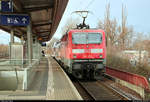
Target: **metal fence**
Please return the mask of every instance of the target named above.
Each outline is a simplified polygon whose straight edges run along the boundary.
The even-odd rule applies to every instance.
[[[142,76],[135,74],[131,73],[118,70],[108,67],[106,67],[106,72],[107,74],[120,79],[128,82],[137,86],[143,87],[144,89],[149,90],[149,84],[146,78]]]
[[[22,59],[24,60],[18,59],[0,59],[0,68],[4,69],[5,67],[5,69],[8,68],[13,67],[11,66],[16,66],[18,68],[25,68],[29,66],[29,60],[27,59]],[[32,62],[30,66],[34,65],[35,63],[39,63],[39,59],[32,59]]]

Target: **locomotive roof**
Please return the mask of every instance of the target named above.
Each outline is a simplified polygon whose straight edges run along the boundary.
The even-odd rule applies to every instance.
[[[103,31],[105,30],[94,28],[90,29],[70,29],[67,33],[71,31],[91,31],[89,30],[94,31]]]
[[[88,30],[86,31],[92,30],[96,31],[101,30],[99,31],[103,31],[105,30],[95,28],[85,29],[81,29],[73,28],[69,30],[67,30],[67,32],[59,39],[61,40],[64,36],[68,34],[68,32],[73,31],[79,31]]]

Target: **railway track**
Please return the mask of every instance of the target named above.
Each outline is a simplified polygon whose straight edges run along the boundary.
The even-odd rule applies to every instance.
[[[76,88],[84,100],[95,100],[93,96],[86,90],[84,86],[77,81],[74,81],[73,83]]]
[[[97,81],[98,84],[104,87],[110,91],[111,91],[112,94],[119,98],[119,100],[130,100],[132,99],[128,96],[120,92],[114,88],[110,86],[110,85],[106,83],[101,81]]]
[[[79,92],[83,98],[83,99],[88,100],[131,100],[131,99],[124,95],[120,93],[116,90],[105,85],[105,83],[104,85],[102,81],[96,81],[88,82],[78,81],[78,86],[76,81],[76,85],[75,85]],[[86,98],[84,93],[88,94],[86,96]],[[77,88],[80,86],[82,88]],[[80,89],[83,88],[82,90]],[[84,92],[82,92],[83,90]]]

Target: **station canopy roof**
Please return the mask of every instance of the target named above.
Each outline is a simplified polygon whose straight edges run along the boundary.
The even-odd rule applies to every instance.
[[[58,26],[63,14],[68,2],[68,0],[11,0],[13,1],[13,5],[14,11],[13,13],[20,14],[29,14],[31,18],[32,29],[33,37],[35,36],[38,37],[39,40],[41,40],[41,42],[49,41],[55,32]],[[13,26],[13,27],[15,31],[15,36],[19,37],[19,38],[23,37],[26,41],[27,37],[27,27],[19,26]],[[10,31],[12,27],[10,26],[4,26],[0,25],[0,29],[2,29],[8,32],[10,32]]]

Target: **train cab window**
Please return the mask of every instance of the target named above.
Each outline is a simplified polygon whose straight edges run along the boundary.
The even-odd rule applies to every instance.
[[[73,33],[75,34],[72,34],[72,40],[73,44],[86,44],[86,34],[77,33]]]
[[[94,44],[92,43],[96,44],[100,44],[102,41],[102,34],[98,33],[88,33],[88,38],[87,43],[90,44]]]
[[[72,40],[73,44],[98,44],[102,43],[102,34],[100,33],[73,33],[72,36]]]

